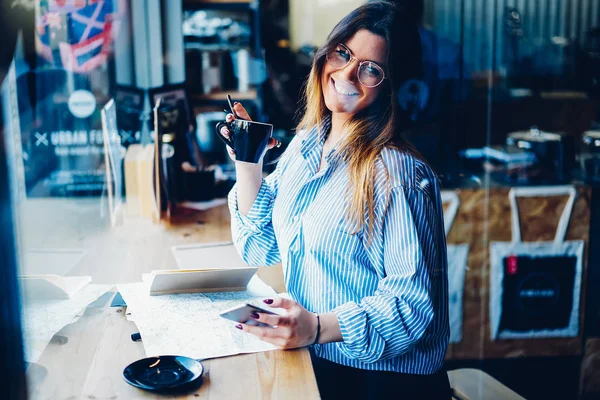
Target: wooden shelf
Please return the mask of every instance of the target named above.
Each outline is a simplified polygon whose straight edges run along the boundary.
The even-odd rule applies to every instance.
[[[258,11],[258,5],[257,1],[247,0],[211,0],[207,1],[191,0],[184,0],[183,5],[184,10],[188,11],[195,10],[215,10],[238,11]]]
[[[208,94],[200,94],[192,95],[193,99],[198,100],[219,100],[226,101],[227,93],[231,96],[234,101],[241,100],[253,100],[257,99],[257,91],[253,89],[251,91],[245,92],[227,91],[210,93]]]
[[[200,10],[216,10],[229,11],[252,12],[256,14],[258,13],[258,0],[211,0],[207,1],[195,0],[183,0],[183,9],[187,11]]]
[[[255,0],[183,0],[183,4],[192,4],[196,5],[209,4],[250,4],[255,2]]]
[[[184,46],[185,50],[213,51],[237,51],[243,49],[249,50],[251,46],[247,45],[243,46],[239,45],[217,44],[205,44],[198,42],[191,41],[187,41],[184,36]]]

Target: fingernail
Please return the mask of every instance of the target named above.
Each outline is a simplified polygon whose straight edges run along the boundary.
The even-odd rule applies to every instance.
[[[234,106],[236,106],[240,104],[239,102],[234,102]]]
[[[235,325],[236,328],[242,330],[243,328],[241,324],[239,324]]]
[[[266,299],[262,301],[265,301],[263,302],[267,304],[271,304],[273,303],[273,299]]]
[[[259,315],[258,313],[254,313],[254,312],[250,314],[250,317],[254,319],[259,319]]]

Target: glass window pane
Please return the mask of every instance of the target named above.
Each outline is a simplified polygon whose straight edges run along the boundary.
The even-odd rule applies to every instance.
[[[596,398],[600,384],[599,276],[600,90],[600,0],[389,0],[385,2],[325,0],[38,0],[16,2],[0,15],[0,29],[7,42],[0,51],[2,164],[9,168],[0,179],[3,207],[3,248],[14,249],[16,267],[8,256],[6,279],[0,286],[12,301],[1,327],[18,359],[25,362],[28,398],[141,398],[151,396],[140,382],[170,390],[185,380],[194,395],[215,398],[390,396],[420,387],[413,397],[448,396],[448,384],[458,398]],[[362,67],[379,65],[384,72],[370,85]],[[290,312],[287,318],[262,312],[273,304]],[[352,394],[327,383],[353,381]],[[330,55],[347,48],[347,60],[335,62]],[[15,322],[17,308],[22,327]]]

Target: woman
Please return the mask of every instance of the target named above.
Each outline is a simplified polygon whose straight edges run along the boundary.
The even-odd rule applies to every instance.
[[[411,119],[400,109],[395,94],[401,84],[421,73],[420,43],[417,29],[408,13],[387,3],[370,3],[353,11],[334,28],[323,47],[318,50],[306,87],[304,116],[293,139],[272,174],[262,179],[262,165],[236,162],[237,182],[229,197],[234,242],[243,259],[252,265],[271,265],[282,261],[286,287],[292,299],[278,298],[264,300],[268,306],[287,309],[287,316],[256,314],[252,317],[271,326],[265,328],[241,323],[237,327],[283,349],[310,346],[317,381],[322,398],[449,398],[449,383],[442,366],[449,336],[447,301],[447,266],[444,230],[438,180],[429,167],[401,137]],[[240,118],[250,118],[240,103],[235,103],[235,113]],[[226,126],[220,133],[229,136]]]

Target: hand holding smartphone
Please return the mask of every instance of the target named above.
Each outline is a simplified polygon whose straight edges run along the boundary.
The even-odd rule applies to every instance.
[[[279,315],[272,311],[261,308],[248,303],[239,305],[221,312],[220,316],[224,318],[235,322],[258,326],[269,326],[269,325],[261,323],[253,319],[251,316],[252,313],[262,313],[274,315]]]

